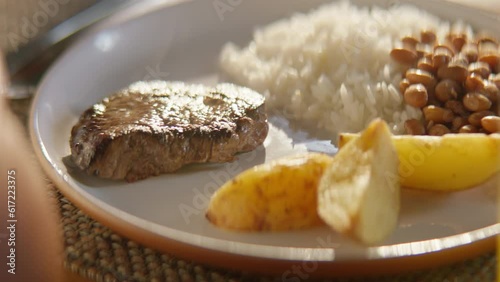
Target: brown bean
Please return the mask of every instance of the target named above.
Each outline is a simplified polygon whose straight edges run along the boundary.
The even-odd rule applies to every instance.
[[[406,133],[410,135],[425,135],[425,129],[423,125],[419,120],[414,119],[410,119],[405,121],[404,125]]]
[[[447,49],[450,53],[451,51],[451,57],[453,57],[455,55],[456,51],[452,44],[451,44],[450,40],[447,39],[443,41],[438,43],[435,43],[433,47],[433,50],[436,51],[436,49],[443,48]]]
[[[446,36],[447,40],[451,42],[453,46],[456,50],[461,50],[462,46],[467,42],[467,33],[466,35],[467,30],[465,25],[461,22],[455,22],[451,27],[450,33]]]
[[[438,124],[451,122],[453,120],[454,116],[453,112],[450,110],[445,108],[429,105],[431,106],[424,107],[423,110],[424,117],[426,121],[431,121],[434,123]]]
[[[457,21],[453,23],[450,28],[450,31],[447,37],[451,38],[459,36],[467,38],[467,27],[464,22],[460,21]]]
[[[451,129],[455,132],[457,132],[463,126],[468,124],[468,120],[464,117],[460,116],[455,116],[452,122],[452,127]]]
[[[478,45],[478,61],[484,62],[488,64],[492,70],[496,69],[500,61],[500,55],[497,48],[497,44],[490,42],[483,42]]]
[[[433,56],[432,58],[435,68],[438,68],[442,66],[446,66],[454,55],[452,49],[445,46],[441,45],[440,46],[436,46],[434,47]]]
[[[481,126],[481,119],[486,116],[490,116],[495,114],[491,111],[482,111],[480,112],[472,113],[468,118],[468,122],[472,125],[477,127]]]
[[[497,47],[498,49],[498,44],[494,42],[488,41],[483,41],[478,43],[478,57],[479,59],[482,55],[493,54],[498,53]]]
[[[450,64],[463,65],[467,68],[469,64],[469,62],[467,58],[464,54],[460,53],[458,53],[453,56],[451,62],[450,60]]]
[[[409,81],[405,78],[401,80],[399,86],[400,93],[403,95],[404,94],[406,90],[410,85]]]
[[[487,63],[483,62],[472,62],[468,67],[469,74],[470,73],[472,73],[480,75],[481,77],[485,79],[488,78],[491,73],[491,71],[490,67]]]
[[[475,112],[484,111],[490,109],[490,108],[492,104],[490,100],[487,97],[482,94],[478,92],[472,92],[470,93],[469,93],[464,96],[462,101],[464,105],[467,110]]]
[[[498,43],[497,39],[488,32],[484,31],[481,31],[477,33],[475,37],[476,43],[480,44],[481,43],[491,43],[497,45],[498,45]]]
[[[489,81],[493,83],[500,89],[500,73],[496,73],[498,74],[491,74],[488,79]]]
[[[415,49],[417,44],[419,43],[419,40],[415,37],[411,35],[407,35],[402,38],[401,41],[405,46],[409,46],[413,49]]]
[[[432,97],[428,92],[429,96],[429,99],[427,105],[429,106],[433,105],[431,106],[436,106],[441,107],[442,105],[442,103],[434,97]]]
[[[463,46],[464,46],[467,41],[467,36],[464,34],[460,34],[456,35],[451,38],[451,42],[455,49],[456,50],[461,50]]]
[[[393,59],[399,63],[406,65],[413,65],[418,60],[418,56],[417,53],[414,48],[406,44],[400,43],[396,43],[393,49],[391,50],[390,55],[392,59]]]
[[[463,45],[461,52],[464,56],[466,56],[470,64],[471,63],[477,61],[478,57],[478,49],[477,44],[470,42]]]
[[[443,79],[451,79],[460,82],[460,83],[465,81],[468,75],[468,62],[465,56],[461,54],[456,54],[451,60],[448,65],[441,66],[438,70],[437,74],[438,78]]]
[[[472,125],[468,124],[470,125],[465,125],[460,128],[458,132],[459,133],[466,133],[464,134],[471,133],[477,133],[478,131],[476,127]]]
[[[493,103],[495,103],[500,100],[500,91],[496,84],[490,81],[485,81],[484,87],[483,89],[480,93],[484,95]]]
[[[471,75],[470,73],[465,82],[465,90],[469,92],[477,91],[481,91],[484,87],[484,82],[481,76],[477,74],[473,73]]]
[[[416,45],[416,51],[419,58],[424,58],[432,59],[433,53],[433,48],[431,45],[422,43],[420,43]]]
[[[437,76],[440,79],[451,79],[457,81],[461,83],[465,81],[466,80],[469,73],[469,72],[466,65],[454,65],[450,63],[450,64],[446,66],[442,66],[438,69]]]
[[[418,61],[417,66],[417,68],[428,72],[432,74],[434,74],[436,73],[436,69],[433,64],[432,59],[427,57],[423,57]]]
[[[413,84],[408,87],[404,93],[404,99],[407,104],[418,108],[424,107],[427,103],[428,99],[428,95],[427,90],[424,85],[419,83],[420,84]]]
[[[445,102],[451,99],[457,99],[461,90],[461,88],[459,84],[454,80],[449,79],[445,79],[443,80],[442,80],[436,85],[435,90],[435,96],[439,101],[444,102]]]
[[[486,116],[481,119],[481,124],[484,129],[488,132],[491,133],[500,133],[500,117],[496,116]]]
[[[436,40],[436,34],[434,30],[428,29],[423,29],[422,31],[421,29],[420,38],[422,43],[429,44],[433,44]]]
[[[406,72],[406,78],[410,83],[411,84],[418,84],[418,83],[422,84],[428,89],[434,89],[436,84],[436,80],[432,73],[423,70],[412,68]]]
[[[445,108],[449,109],[455,114],[464,117],[469,114],[468,113],[468,112],[460,101],[454,100],[450,100],[445,103]]]
[[[468,75],[468,71],[466,66],[462,66],[454,65],[449,64],[448,66],[443,66],[438,69],[437,75],[439,79],[451,79],[461,83],[465,81],[466,80]]]
[[[436,136],[441,136],[446,134],[451,133],[450,129],[444,125],[442,124],[434,124],[429,130],[429,135]]]

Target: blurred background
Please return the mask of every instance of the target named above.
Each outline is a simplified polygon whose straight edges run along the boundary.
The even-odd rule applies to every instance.
[[[100,0],[6,0],[0,0],[0,48],[6,53],[12,52],[32,39],[46,32],[52,27],[84,9],[99,1]]]

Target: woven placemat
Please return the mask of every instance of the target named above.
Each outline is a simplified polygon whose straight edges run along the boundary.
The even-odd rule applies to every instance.
[[[247,273],[211,267],[179,259],[169,254],[153,250],[133,241],[122,237],[93,219],[80,210],[61,194],[54,185],[47,179],[51,196],[56,198],[60,211],[62,228],[64,232],[65,248],[65,266],[72,271],[90,280],[107,282],[116,281],[264,281],[283,281],[282,277],[258,276]],[[414,281],[449,282],[467,282],[471,281],[484,282],[496,281],[496,256],[494,251],[473,259],[429,270],[412,272],[393,276],[385,276],[373,278],[330,279],[327,281],[342,282],[358,282],[367,281],[394,282],[398,281],[410,282]],[[30,100],[16,100],[11,102],[11,107],[23,124],[27,125],[27,117],[30,105]]]
[[[262,276],[257,276],[247,273],[218,269],[179,259],[168,254],[156,251],[130,240],[121,237],[86,215],[63,196],[53,189],[55,196],[58,200],[62,218],[66,248],[66,266],[72,271],[76,272],[85,277],[97,281],[282,281],[282,277]],[[370,278],[331,279],[327,281],[350,282],[373,281],[387,282],[404,281],[460,282],[479,281],[483,282],[496,280],[496,264],[495,253],[488,253],[471,260],[425,271],[412,272],[400,275]]]

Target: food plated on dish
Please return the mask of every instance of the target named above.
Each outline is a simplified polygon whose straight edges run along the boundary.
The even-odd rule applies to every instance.
[[[167,241],[187,247],[192,246],[218,251],[217,256],[232,257],[221,265],[231,266],[243,256],[282,261],[294,260],[321,261],[327,264],[376,261],[385,258],[407,258],[417,253],[416,244],[429,255],[459,247],[481,252],[483,244],[466,244],[464,235],[478,243],[496,233],[495,204],[491,195],[497,159],[493,156],[498,137],[494,134],[450,134],[442,136],[429,136],[431,126],[441,124],[453,132],[453,122],[428,121],[423,111],[428,105],[431,89],[425,88],[428,103],[416,108],[400,89],[401,83],[411,67],[394,59],[391,54],[405,36],[411,35],[419,40],[423,26],[433,28],[436,38],[444,38],[453,24],[430,14],[432,3],[419,5],[425,10],[405,5],[379,7],[364,3],[292,1],[283,6],[274,2],[265,4],[274,8],[258,14],[266,17],[258,20],[253,13],[263,2],[244,3],[223,21],[205,18],[176,19],[190,24],[176,26],[178,39],[165,44],[141,45],[145,50],[126,60],[119,59],[132,47],[141,49],[127,36],[120,36],[113,52],[104,52],[96,59],[84,48],[99,50],[92,40],[82,41],[42,85],[37,108],[48,99],[61,111],[37,111],[34,118],[48,117],[34,129],[43,148],[41,152],[56,170],[53,174],[63,174],[57,185],[84,208],[90,203],[97,207],[93,214],[119,229],[126,223],[143,231],[124,233],[169,251]],[[130,176],[129,182],[112,180],[88,174],[87,165],[73,172],[60,165],[60,159],[71,153],[70,132],[86,109],[105,106],[118,96],[111,94],[135,81],[143,81],[146,76],[138,73],[137,63],[146,60],[144,70],[156,62],[151,51],[169,50],[158,69],[170,72],[169,77],[153,77],[157,83],[167,85],[177,82],[212,89],[223,80],[239,87],[247,87],[265,102],[268,131],[264,141],[244,152],[235,151],[224,161],[196,163],[161,172],[155,163],[152,170],[140,157],[139,146],[119,142],[118,156],[130,149],[138,158],[137,164],[143,172]],[[205,4],[196,1],[157,12],[161,14],[206,13]],[[83,66],[88,73],[77,80],[73,77],[77,58],[82,58],[82,51],[90,61]],[[136,20],[149,28],[173,17],[159,16]],[[489,26],[461,11],[457,15],[474,23],[474,33]],[[89,91],[90,65],[99,61],[106,65],[106,72],[97,69]],[[481,148],[476,155],[471,149],[466,157],[457,157],[455,141],[460,148]],[[390,173],[391,185],[380,185],[380,168]],[[245,225],[239,229],[258,232],[233,232],[223,222]],[[61,86],[49,82],[64,74],[70,74]],[[460,101],[455,85],[451,83],[450,100]],[[76,90],[55,100],[49,93],[67,93],[68,86]],[[346,191],[357,191],[351,201],[343,201]],[[468,108],[463,117],[449,109],[455,117],[467,118],[475,113]],[[374,233],[368,223],[381,227],[379,235],[370,238]],[[133,27],[126,24],[116,27],[119,34]],[[437,9],[439,15],[454,21],[455,17]],[[122,74],[113,79],[104,79],[106,73]],[[371,220],[379,214],[392,220]],[[438,246],[432,241],[453,238]],[[109,158],[110,162],[122,165],[120,158]],[[446,109],[446,101],[431,105]],[[310,257],[298,250],[315,250]],[[253,205],[260,208],[252,213],[245,211]],[[155,96],[144,92],[139,100]],[[221,26],[227,28],[226,33],[216,33]],[[345,169],[345,183],[338,173]],[[163,107],[159,118],[170,112]],[[167,240],[151,239],[151,233]],[[340,15],[338,19],[330,15],[333,10]],[[62,116],[57,123],[50,115]],[[181,36],[196,31],[191,38]],[[119,179],[127,178],[126,173],[120,173]],[[493,101],[488,111],[495,112]],[[419,96],[423,87],[415,87]],[[56,147],[46,141],[54,139]],[[157,37],[142,42],[155,42]],[[374,179],[364,183],[358,179]],[[232,26],[236,21],[243,26]],[[136,65],[126,62],[133,59]]]
[[[227,45],[221,55],[221,67],[232,77],[262,91],[272,103],[271,110],[278,111],[292,102],[295,118],[314,108],[316,116],[308,117],[325,128],[325,115],[331,122],[325,130],[338,131],[344,109],[355,110],[352,117],[363,126],[373,118],[384,118],[393,123],[393,132],[414,135],[443,135],[450,133],[498,132],[500,118],[496,104],[500,96],[497,72],[500,68],[500,53],[497,39],[483,34],[475,35],[471,27],[462,22],[442,23],[420,10],[410,7],[382,10],[373,6],[370,10],[360,9],[346,1],[324,6],[309,13],[282,20],[257,30],[254,39],[246,49],[240,50],[233,45]],[[450,190],[469,188],[486,181],[498,171],[500,139],[494,136],[416,138],[408,135],[398,148],[427,147],[429,152],[424,161],[407,176],[397,157],[393,161],[391,155],[397,156],[386,123],[379,121],[368,127],[362,136],[341,137],[342,145],[353,139],[360,144],[341,151],[329,165],[324,156],[316,155],[287,159],[252,169],[246,174],[230,180],[214,195],[206,216],[214,225],[242,230],[268,230],[291,229],[318,224],[318,215],[336,230],[348,231],[363,242],[374,243],[383,241],[395,227],[399,211],[400,177],[403,185],[410,188]],[[222,84],[214,89],[177,82],[151,81],[136,83],[87,110],[72,131],[71,146],[73,159],[79,167],[96,176],[133,181],[162,173],[172,173],[188,163],[232,161],[236,153],[252,150],[263,143],[268,131],[263,95],[232,84]],[[347,25],[355,25],[359,18],[375,22],[383,12],[398,18],[400,11],[415,15],[423,14],[430,19],[427,27],[416,34],[411,30],[385,54],[386,64],[369,72],[367,66],[349,67],[356,58],[325,53],[339,49],[336,43],[349,34],[339,28],[334,20],[326,16],[336,11],[352,19]],[[383,114],[363,117],[364,112],[347,103],[357,98],[366,107],[369,94]],[[357,73],[366,75],[348,91],[345,78]],[[341,85],[334,94],[317,88],[320,79],[334,90],[337,80]],[[294,39],[295,28],[303,29],[308,42],[300,42],[305,38]],[[459,158],[453,148],[475,148]],[[383,102],[383,91],[398,96],[391,102]],[[390,30],[379,29],[380,36],[394,38]],[[370,90],[377,78],[383,81],[376,84],[381,90],[374,93]],[[360,227],[348,225],[348,218],[356,218]],[[411,152],[400,150],[400,159],[408,158]],[[352,132],[357,129],[354,125],[343,129]],[[336,93],[342,98],[332,104]],[[343,60],[344,64],[338,68],[332,67]],[[484,168],[472,173],[466,172],[479,167]],[[278,36],[284,37],[284,42],[276,42]],[[345,73],[336,76],[342,66]],[[296,165],[302,157],[304,165]],[[393,117],[401,111],[399,120]],[[373,76],[385,72],[384,77]],[[274,200],[268,197],[278,194]],[[322,170],[329,172],[323,177]],[[265,78],[266,70],[271,76]],[[302,81],[300,85],[292,78]]]
[[[500,168],[500,135],[491,133],[500,133],[500,122],[498,102],[500,98],[500,48],[497,38],[484,32],[474,32],[472,27],[462,21],[444,22],[428,13],[408,6],[398,6],[385,10],[374,7],[363,9],[344,1],[324,6],[306,14],[301,14],[275,22],[256,31],[252,42],[243,49],[228,43],[221,54],[221,68],[237,81],[265,93],[273,110],[285,110],[289,118],[303,120],[333,135],[340,134],[340,151],[330,166],[317,166],[327,171],[326,175],[317,175],[313,183],[309,176],[294,183],[316,184],[315,190],[305,186],[297,187],[298,192],[306,188],[317,192],[317,210],[323,220],[335,229],[342,231],[350,230],[350,234],[365,243],[382,242],[395,227],[399,205],[399,181],[407,188],[448,191],[470,188],[482,184],[495,175]],[[218,198],[231,199],[230,193],[238,195],[249,190],[248,184],[236,180],[216,193],[206,216],[217,225],[232,229],[223,221],[234,222],[240,214],[228,212],[231,204]],[[347,134],[367,125],[373,118],[382,118],[391,124],[393,133],[409,135],[382,139],[389,148],[396,146],[400,161],[390,161],[393,149],[377,149],[373,155],[368,145],[358,145],[358,151],[351,142],[361,143],[376,125],[369,125],[361,135]],[[259,209],[270,214],[265,216],[280,222],[283,218],[273,212],[274,203],[263,197],[267,204]],[[255,208],[243,209],[239,210],[250,218],[256,214]],[[254,180],[257,191],[268,183],[266,178],[261,182]],[[373,168],[363,171],[364,162],[373,162]],[[456,134],[484,132],[461,137]],[[363,44],[349,41],[361,37]],[[410,163],[409,158],[417,159],[418,164]],[[379,170],[384,172],[369,174],[362,173]],[[283,198],[297,190],[291,188]],[[351,226],[349,219],[360,224]],[[303,175],[287,176],[298,179]],[[339,17],[331,18],[333,13],[338,13]],[[253,169],[250,175],[260,170]],[[297,210],[304,209],[297,204]]]
[[[228,229],[248,231],[265,231],[290,230],[317,226],[320,222],[324,222],[340,233],[345,233],[366,244],[380,243],[390,234],[397,224],[400,202],[400,183],[397,175],[398,159],[394,146],[390,140],[390,132],[386,124],[380,120],[376,120],[358,137],[353,140],[334,157],[316,153],[288,157],[250,169],[228,182],[215,193],[208,208],[207,218],[216,225]]]

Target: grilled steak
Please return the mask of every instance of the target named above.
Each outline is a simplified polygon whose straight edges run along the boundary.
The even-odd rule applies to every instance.
[[[195,163],[232,161],[237,153],[253,150],[263,142],[267,135],[268,127],[263,96],[249,89],[231,84],[220,84],[214,88],[197,85],[190,85],[179,82],[152,81],[134,83],[127,88],[105,99],[84,112],[76,125],[72,128],[70,141],[72,161],[81,169],[89,173],[103,178],[118,179],[125,179],[130,182],[165,173],[174,172],[186,164]]]

